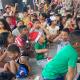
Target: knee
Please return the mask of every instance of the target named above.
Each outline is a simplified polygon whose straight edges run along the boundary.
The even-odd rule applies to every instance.
[[[13,61],[10,61],[10,65],[14,65],[13,66],[16,64],[15,61],[11,60]]]
[[[9,70],[10,66],[9,62],[8,64],[7,62],[4,66],[4,70],[6,71]]]
[[[9,65],[9,63],[7,63],[3,66],[6,67],[10,66]]]

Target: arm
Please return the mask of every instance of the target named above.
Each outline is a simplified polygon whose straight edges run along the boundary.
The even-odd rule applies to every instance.
[[[36,53],[41,54],[39,53],[43,53],[43,54],[49,51],[47,50],[49,49],[38,49],[40,50],[36,49]]]
[[[7,53],[5,51],[1,57],[0,55],[0,61],[2,61],[7,55]]]
[[[77,65],[77,61],[78,57],[77,53],[74,51],[73,52],[69,59],[68,63],[68,67],[67,78],[66,76],[67,79],[65,80],[73,80],[75,75],[76,70],[75,69]]]
[[[59,40],[61,37],[61,35],[60,35],[54,39],[53,42],[55,42],[59,41]]]
[[[73,80],[74,76],[75,68],[73,68],[69,67],[68,70],[67,77],[66,75],[67,79],[65,80]]]
[[[31,67],[29,65],[28,61],[27,61],[25,56],[21,56],[20,59],[20,63],[25,64],[28,68],[30,73],[31,70]]]

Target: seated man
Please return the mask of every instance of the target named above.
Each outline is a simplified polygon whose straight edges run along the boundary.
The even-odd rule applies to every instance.
[[[44,80],[65,80],[66,77],[66,80],[73,80],[75,71],[75,69],[78,57],[78,53],[80,50],[80,31],[74,31],[76,32],[72,32],[70,36],[70,40],[71,44],[66,45],[65,47],[58,52],[58,54],[56,54],[56,55],[44,68],[42,72],[42,76]]]

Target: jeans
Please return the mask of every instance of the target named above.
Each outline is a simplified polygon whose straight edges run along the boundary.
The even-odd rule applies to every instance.
[[[60,78],[52,79],[42,79],[45,80],[64,80],[64,77],[58,77]]]

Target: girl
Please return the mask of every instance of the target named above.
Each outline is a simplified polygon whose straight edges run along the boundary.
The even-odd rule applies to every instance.
[[[11,33],[11,31],[9,24],[5,21],[7,20],[1,19],[0,20],[0,34],[1,32],[10,31]]]
[[[14,38],[12,34],[8,32],[2,32],[4,33],[0,33],[0,49],[1,47],[0,52],[1,55],[0,56],[0,61],[4,61],[4,58],[6,60],[5,57],[6,59],[6,55],[4,54],[3,54],[6,49],[8,45],[14,43]]]

